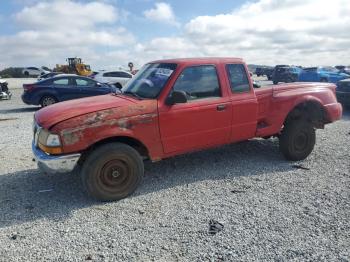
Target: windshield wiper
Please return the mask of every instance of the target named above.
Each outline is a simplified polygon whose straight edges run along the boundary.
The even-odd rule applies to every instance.
[[[129,91],[123,91],[125,92],[121,92],[123,93],[121,94],[130,95],[137,98],[141,100],[143,99],[145,99],[137,94],[137,93]]]

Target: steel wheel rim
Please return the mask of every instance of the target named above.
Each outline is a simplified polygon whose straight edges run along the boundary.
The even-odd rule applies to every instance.
[[[294,147],[296,151],[301,152],[305,151],[306,150],[308,146],[309,138],[307,134],[308,133],[303,132],[299,132],[294,139]]]
[[[123,189],[127,187],[130,182],[130,175],[131,169],[129,165],[126,160],[120,159],[112,159],[104,164],[100,171],[99,178],[99,183],[101,187],[105,190],[109,192],[115,192],[125,190]]]

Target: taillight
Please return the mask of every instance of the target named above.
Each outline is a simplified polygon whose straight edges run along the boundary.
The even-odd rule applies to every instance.
[[[33,84],[23,84],[23,88],[25,92],[28,92],[33,91],[31,90],[35,88],[35,85]]]

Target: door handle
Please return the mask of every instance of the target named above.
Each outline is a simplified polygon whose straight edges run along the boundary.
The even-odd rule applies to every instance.
[[[226,105],[218,105],[217,107],[217,111],[224,111],[226,109]]]

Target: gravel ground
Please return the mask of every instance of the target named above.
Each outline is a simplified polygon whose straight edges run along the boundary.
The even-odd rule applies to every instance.
[[[46,175],[37,170],[31,154],[31,126],[33,115],[37,108],[22,104],[20,98],[21,90],[10,85],[14,94],[12,101],[0,101],[0,128],[2,135],[0,143],[0,261],[81,261],[85,260],[102,261],[120,260],[141,261],[209,261],[295,260],[350,261],[350,255],[350,150],[350,111],[345,112],[343,119],[317,132],[317,142],[314,152],[307,160],[296,163],[286,162],[278,151],[278,139],[255,140],[173,158],[156,163],[145,163],[145,180],[135,194],[119,202],[107,203],[94,202],[83,194],[78,175]],[[208,223],[212,218],[224,225],[223,230],[214,235],[208,233]]]

